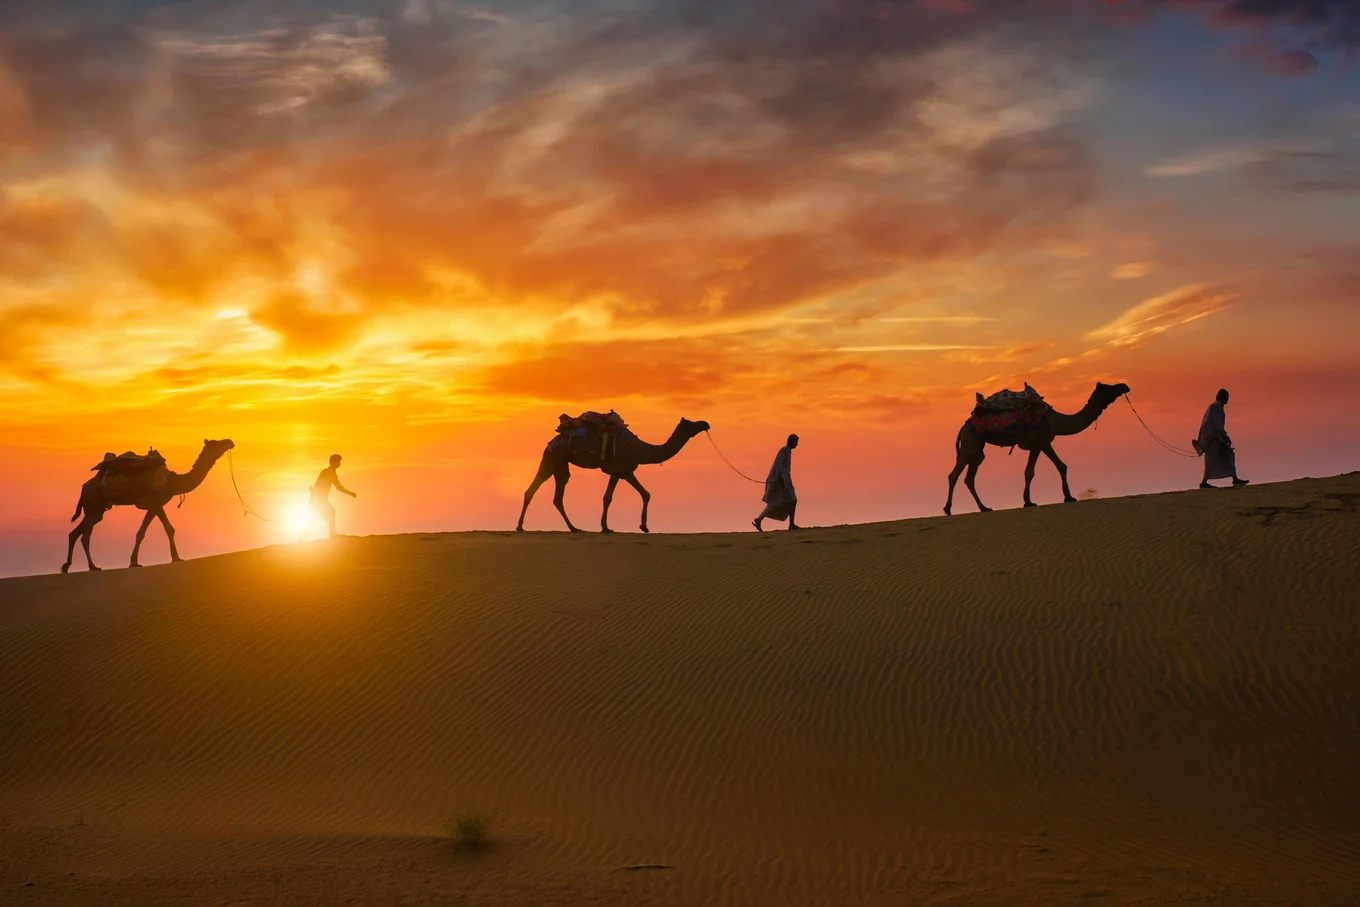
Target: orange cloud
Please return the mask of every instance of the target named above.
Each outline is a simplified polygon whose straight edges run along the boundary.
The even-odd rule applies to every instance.
[[[285,289],[277,292],[262,306],[253,310],[251,314],[254,321],[281,334],[288,349],[304,353],[327,350],[354,335],[361,325],[360,315],[326,306],[295,290]]]
[[[0,194],[0,279],[27,280],[44,276],[58,261],[70,262],[85,243],[99,243],[107,226],[98,209],[81,200],[37,194],[16,198]]]
[[[73,319],[73,314],[59,307],[47,305],[29,305],[0,309],[0,336],[5,340],[0,345],[0,372],[8,372],[24,379],[46,385],[60,384],[66,381],[60,369],[41,355],[44,333],[55,326],[69,324]]]
[[[97,295],[103,344],[129,343],[143,372],[175,365],[196,342],[262,374],[290,362],[380,344],[388,355],[429,354],[415,345],[468,340],[453,333],[480,319],[469,368],[496,367],[522,341],[600,341],[642,328],[652,335],[833,301],[928,266],[1028,246],[1037,229],[1061,233],[1064,218],[1093,197],[1092,170],[1082,143],[1061,129],[1065,106],[1047,100],[1050,81],[1025,49],[990,43],[988,95],[945,75],[957,48],[989,33],[989,15],[942,17],[906,9],[886,22],[800,0],[779,8],[780,27],[742,31],[753,22],[678,18],[669,7],[641,5],[632,17],[604,27],[633,29],[633,41],[604,40],[588,15],[545,33],[529,15],[483,16],[430,4],[408,18],[379,5],[342,18],[293,4],[194,4],[159,8],[139,20],[85,20],[64,6],[6,32],[0,109],[26,112],[45,152],[37,172],[55,194],[51,213],[28,212],[0,259],[33,286],[62,276],[78,247],[84,276],[71,289],[91,301],[71,316],[89,324]],[[250,312],[231,326],[183,328],[221,310]],[[321,262],[326,286],[307,292],[297,276],[311,262]],[[924,336],[905,346],[971,347]],[[763,329],[789,340],[812,334],[787,326]],[[497,338],[494,324],[523,313],[515,329]],[[878,313],[873,303],[854,302],[862,318]],[[930,173],[929,191],[916,191],[921,171]],[[895,345],[846,339],[849,348]],[[918,108],[948,92],[924,117]],[[735,36],[750,46],[734,55]]]
[[[1090,339],[1105,341],[1109,346],[1124,347],[1134,346],[1175,327],[1193,322],[1221,311],[1233,304],[1241,295],[1236,291],[1222,286],[1203,284],[1192,284],[1143,302],[1127,310],[1116,319],[1086,335]]]
[[[1116,267],[1110,272],[1110,276],[1117,280],[1128,280],[1137,279],[1147,276],[1156,265],[1151,262],[1129,262]]]
[[[709,396],[756,372],[752,366],[730,358],[724,349],[707,343],[671,341],[560,345],[537,355],[525,352],[508,361],[485,369],[476,380],[484,391],[499,395],[600,406],[605,401],[634,396],[693,399]]]

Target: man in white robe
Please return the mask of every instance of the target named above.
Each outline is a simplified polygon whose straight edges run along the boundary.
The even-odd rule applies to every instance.
[[[759,516],[752,521],[757,531],[762,531],[762,521],[768,518],[778,521],[789,520],[789,530],[801,529],[794,521],[797,501],[796,491],[791,479],[791,452],[798,446],[799,440],[797,434],[790,434],[785,446],[779,450],[766,480],[764,493],[762,500],[767,504]]]
[[[1236,474],[1235,453],[1231,440],[1225,430],[1225,407],[1229,400],[1229,392],[1225,389],[1219,389],[1215,402],[1209,406],[1203,418],[1199,434],[1194,445],[1205,461],[1204,475],[1199,487],[1203,489],[1213,488],[1209,480],[1231,477],[1233,486],[1247,485],[1250,480],[1240,479]]]

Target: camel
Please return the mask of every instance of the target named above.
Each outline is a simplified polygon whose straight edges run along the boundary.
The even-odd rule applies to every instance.
[[[970,422],[965,422],[956,439],[956,464],[949,476],[949,494],[943,511],[947,515],[951,515],[953,494],[958,477],[967,466],[964,482],[982,513],[992,510],[982,504],[974,484],[976,473],[985,457],[985,444],[1007,447],[1017,446],[1030,452],[1024,474],[1025,482],[1023,498],[1025,507],[1035,506],[1031,499],[1031,484],[1039,454],[1043,453],[1054,463],[1060,477],[1065,502],[1074,502],[1067,480],[1067,467],[1052,448],[1054,437],[1078,434],[1093,424],[1108,406],[1131,389],[1125,384],[1109,385],[1098,383],[1084,407],[1077,414],[1063,414],[1050,407],[1046,418],[1032,430],[1015,434],[979,433]]]
[[[702,421],[695,422],[682,418],[668,440],[662,445],[649,444],[634,436],[631,440],[619,439],[620,446],[612,457],[601,462],[599,452],[569,451],[568,444],[551,442],[544,451],[536,476],[526,491],[516,531],[522,532],[525,514],[537,490],[550,476],[556,480],[554,503],[572,533],[581,531],[570,522],[563,505],[565,487],[570,477],[570,466],[586,469],[599,469],[611,477],[604,495],[601,522],[601,533],[613,533],[607,524],[608,512],[617,483],[621,479],[634,487],[642,498],[641,532],[648,533],[647,516],[650,494],[635,477],[637,466],[663,463],[676,455],[692,438],[709,429],[709,423]]]
[[[173,497],[186,494],[197,488],[220,457],[235,446],[231,439],[205,440],[203,449],[189,472],[185,474],[169,473],[168,483],[163,490],[153,491],[144,489],[106,498],[99,476],[92,478],[83,485],[76,510],[72,518],[73,522],[84,514],[84,518],[68,536],[68,557],[60,569],[67,574],[72,562],[76,538],[80,538],[90,571],[101,570],[92,561],[90,555],[90,537],[95,526],[103,519],[105,512],[113,506],[131,505],[147,512],[137,533],[129,567],[139,567],[138,553],[151,519],[158,518],[165,529],[173,562],[181,561],[175,542],[175,532],[163,508]]]

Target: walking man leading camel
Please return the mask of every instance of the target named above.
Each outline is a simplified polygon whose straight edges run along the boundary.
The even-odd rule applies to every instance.
[[[1229,392],[1225,389],[1219,389],[1215,402],[1209,406],[1203,418],[1198,438],[1194,442],[1194,447],[1204,458],[1205,463],[1202,481],[1199,487],[1203,489],[1214,488],[1209,483],[1210,479],[1231,478],[1233,487],[1249,484],[1249,480],[1241,479],[1236,474],[1235,453],[1231,440],[1225,430],[1225,407],[1229,401]]]
[[[785,445],[777,454],[766,481],[764,494],[762,500],[767,504],[762,513],[751,522],[757,531],[763,531],[761,523],[766,518],[782,521],[788,518],[790,531],[800,529],[794,521],[795,517],[797,498],[791,478],[791,452],[798,446],[799,438],[796,434],[790,434]]]

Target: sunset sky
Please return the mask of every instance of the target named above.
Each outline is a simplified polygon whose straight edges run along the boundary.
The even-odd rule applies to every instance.
[[[338,2],[7,0],[0,30],[0,457],[0,574],[51,572],[59,566],[80,486],[105,451],[158,449],[182,472],[207,438],[233,438],[235,478],[253,509],[287,521],[331,452],[345,455],[342,480],[360,496],[336,502],[344,533],[513,528],[522,495],[561,412],[617,409],[644,439],[662,442],[681,416],[712,422],[714,439],[741,469],[760,478],[790,430],[804,439],[793,461],[802,522],[824,525],[939,513],[958,429],[978,392],[1032,384],[1061,410],[1078,410],[1097,380],[1128,382],[1132,401],[1156,431],[1185,447],[1219,386],[1233,391],[1227,417],[1243,475],[1258,482],[1360,469],[1360,6],[1353,0],[356,0]],[[1159,449],[1121,400],[1091,432],[1058,442],[1074,487],[1107,496],[1195,486],[1201,465]],[[652,493],[652,531],[739,530],[759,511],[760,488],[731,474],[702,435],[670,463],[638,472]],[[225,460],[172,516],[185,557],[280,541],[289,531],[242,515]],[[1024,456],[991,449],[978,486],[990,507],[1019,506]],[[95,531],[95,561],[123,567],[140,514],[122,507]],[[577,525],[597,528],[603,477],[576,473],[566,502]],[[529,512],[528,528],[563,529],[547,486]],[[610,516],[615,529],[636,529],[638,498],[623,486]],[[1056,474],[1041,462],[1035,500],[1059,501]],[[159,527],[149,533],[143,563],[168,557]]]

